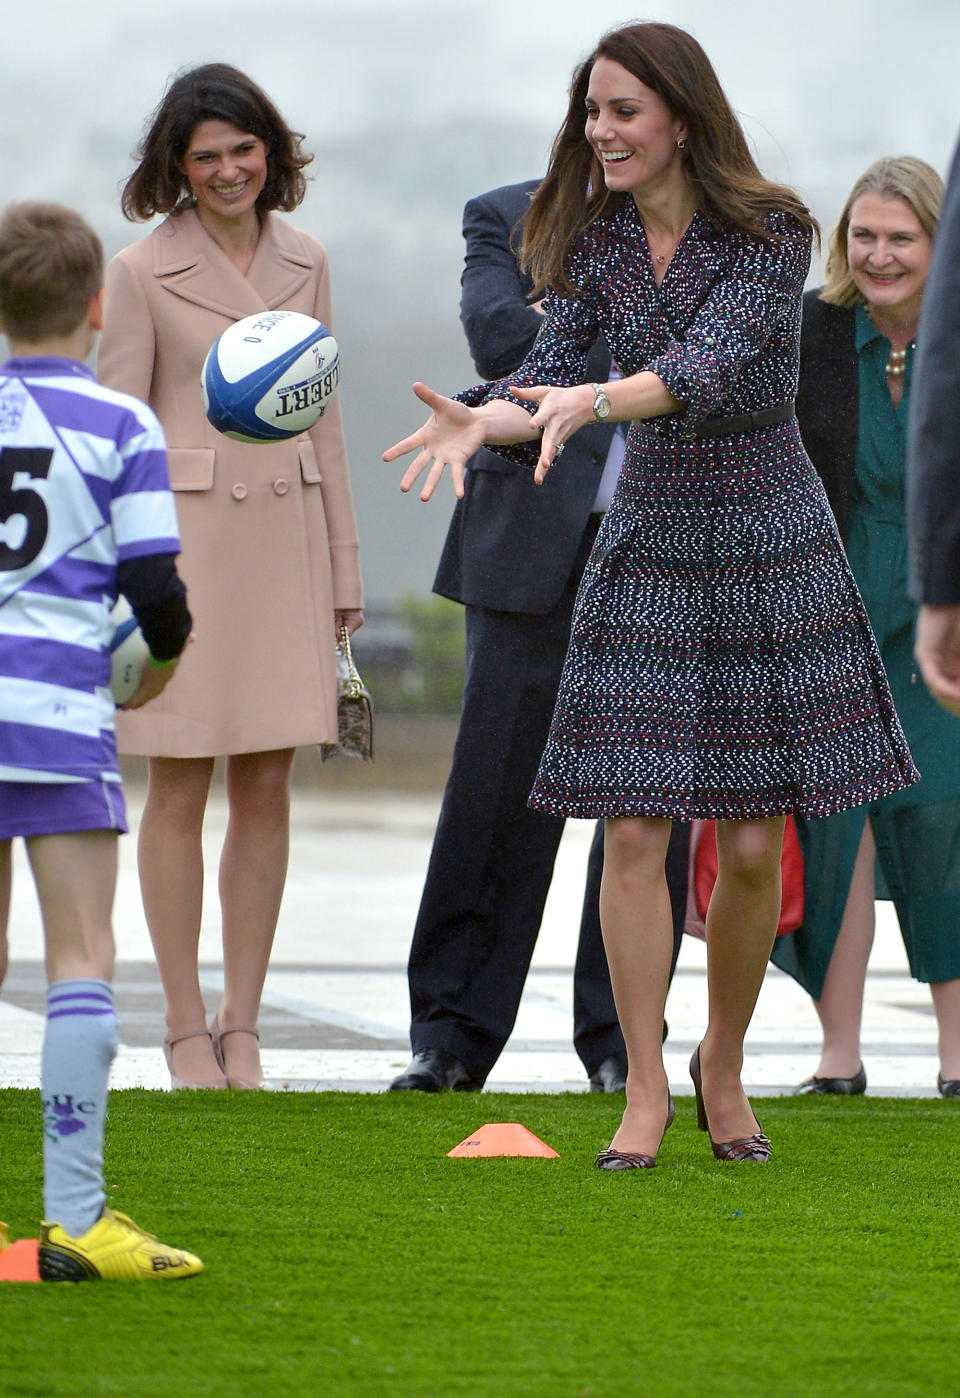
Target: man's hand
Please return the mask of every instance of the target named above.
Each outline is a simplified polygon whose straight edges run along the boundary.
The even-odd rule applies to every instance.
[[[920,609],[916,628],[915,655],[924,680],[934,698],[951,712],[960,717],[960,604],[946,606],[923,605]]]

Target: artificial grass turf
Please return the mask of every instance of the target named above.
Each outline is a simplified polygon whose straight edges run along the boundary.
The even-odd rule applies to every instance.
[[[283,1393],[408,1398],[618,1397],[626,1393],[691,1398],[759,1391],[776,1398],[958,1395],[958,1106],[953,1101],[819,1098],[764,1100],[759,1114],[777,1152],[770,1166],[718,1164],[696,1126],[692,1099],[681,1099],[656,1171],[606,1174],[592,1166],[620,1116],[617,1100],[587,1095],[125,1093],[111,1096],[107,1159],[111,1200],[165,1240],[199,1252],[208,1271],[185,1284],[0,1286],[0,1394],[274,1395]],[[40,1194],[40,1124],[35,1093],[0,1091],[3,1163],[0,1211],[15,1237],[36,1234]],[[560,1160],[448,1160],[444,1153],[484,1121],[522,1121],[562,1153]]]

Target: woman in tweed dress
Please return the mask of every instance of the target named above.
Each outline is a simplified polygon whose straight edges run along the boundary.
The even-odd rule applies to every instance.
[[[669,908],[663,866],[671,819],[717,817],[720,871],[707,918],[709,1024],[691,1063],[701,1128],[709,1130],[716,1158],[763,1162],[771,1151],[741,1086],[743,1044],[780,914],[780,841],[787,812],[821,815],[861,804],[916,781],[876,647],[819,480],[802,447],[794,416],[801,296],[816,224],[795,194],[762,178],[706,55],[689,35],[669,25],[640,23],[609,33],[574,76],[568,113],[527,220],[524,253],[540,288],[549,285],[544,328],[514,378],[447,399],[418,384],[414,391],[434,412],[423,428],[385,453],[385,460],[419,449],[401,484],[405,490],[426,470],[421,498],[428,499],[447,463],[459,492],[464,461],[483,443],[530,463],[543,483],[572,432],[595,417],[632,422],[620,480],[583,579],[554,719],[531,802],[550,814],[607,820],[601,907],[604,936],[629,1062],[626,1111],[601,1167],[650,1168],[673,1112],[659,1044],[670,957]],[[583,384],[585,353],[601,330],[624,377],[604,385]]]

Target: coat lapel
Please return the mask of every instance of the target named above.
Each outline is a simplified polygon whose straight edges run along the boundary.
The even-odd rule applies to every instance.
[[[165,220],[157,231],[161,235],[155,240],[154,273],[167,291],[190,302],[235,319],[282,306],[305,284],[311,274],[312,260],[301,248],[295,231],[271,214],[265,219],[260,241],[248,274],[244,277],[203,228],[194,210],[188,209]]]
[[[259,243],[252,263],[245,279],[261,297],[265,308],[278,309],[295,296],[311,276],[315,260],[303,249],[296,231],[288,224],[271,213],[265,220]]]

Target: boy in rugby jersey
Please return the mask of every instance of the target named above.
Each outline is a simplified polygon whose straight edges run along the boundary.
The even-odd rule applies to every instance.
[[[0,367],[0,939],[5,941],[13,836],[24,837],[42,911],[49,983],[41,1084],[44,1136],[44,1215],[39,1248],[40,1277],[46,1281],[176,1279],[202,1271],[198,1257],[158,1242],[127,1218],[106,1208],[101,1157],[109,1071],[118,1038],[111,989],[114,950],[111,919],[117,864],[117,834],[128,829],[117,761],[109,680],[110,610],[120,590],[132,605],[151,654],[144,678],[127,707],[139,707],[160,693],[172,677],[190,631],[190,617],[175,563],[179,542],[160,426],[150,410],[135,399],[101,388],[84,365],[101,324],[103,259],[100,241],[80,216],[52,203],[11,205],[0,220],[0,322],[13,356]]]

